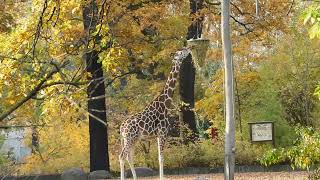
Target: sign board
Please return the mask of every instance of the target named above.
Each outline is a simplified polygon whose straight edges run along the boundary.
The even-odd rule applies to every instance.
[[[274,123],[272,122],[257,122],[253,123],[248,123],[250,127],[250,137],[252,142],[257,142],[270,141],[274,142]]]

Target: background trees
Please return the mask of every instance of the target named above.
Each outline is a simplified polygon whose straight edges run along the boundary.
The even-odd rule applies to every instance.
[[[76,1],[36,0],[27,1],[4,2],[0,9],[0,125],[23,125],[34,126],[34,135],[37,134],[39,143],[33,154],[27,158],[24,165],[19,166],[20,173],[60,172],[64,169],[77,166],[89,171],[89,124],[94,122],[96,126],[105,127],[93,117],[98,117],[104,122],[108,116],[108,138],[110,166],[111,170],[117,170],[119,145],[118,136],[119,126],[126,116],[141,109],[160,92],[171,64],[170,53],[183,46],[188,34],[188,28],[194,19],[203,21],[202,34],[211,40],[210,49],[204,64],[200,64],[201,71],[196,73],[194,98],[197,127],[205,137],[210,137],[208,126],[220,129],[214,152],[210,140],[201,139],[193,145],[184,144],[185,150],[177,152],[180,141],[173,138],[166,151],[171,156],[167,167],[196,166],[219,166],[222,162],[220,156],[223,151],[218,148],[222,143],[224,120],[223,78],[220,27],[220,2],[203,1],[202,8],[198,7],[199,13],[190,15],[190,1],[161,0],[131,1]],[[248,1],[232,1],[231,10],[232,37],[234,57],[237,140],[236,144],[239,148],[236,161],[239,165],[245,162],[256,163],[254,156],[244,153],[249,151],[258,156],[269,146],[257,145],[249,145],[247,123],[250,121],[275,120],[277,146],[289,146],[295,137],[293,129],[298,124],[319,127],[319,101],[314,94],[319,80],[318,39],[310,40],[306,35],[306,30],[299,18],[302,5],[296,2],[261,1],[257,17],[254,2]],[[135,163],[156,168],[156,154],[152,143],[138,144],[140,159]],[[108,168],[106,149],[107,141],[106,130],[91,130],[99,136],[93,139],[103,145],[104,150],[97,154],[104,156],[102,168]],[[99,86],[99,94],[90,94],[91,90]],[[181,92],[190,90],[189,97],[193,95],[192,88],[181,88]],[[88,101],[96,105],[98,100],[101,105],[97,107],[87,106]],[[307,20],[318,22],[311,12]],[[188,71],[183,71],[187,78],[194,75]],[[187,158],[196,153],[202,158]],[[24,142],[32,146],[30,130],[29,141]],[[85,17],[86,7],[90,9]],[[95,69],[87,68],[95,64]],[[177,93],[175,99],[179,98]]]
[[[139,79],[164,79],[163,72],[167,70],[169,64],[168,55],[176,48],[181,47],[180,39],[185,31],[179,28],[184,25],[187,16],[181,11],[187,4],[156,1],[126,2],[92,1],[88,2],[70,1],[66,2],[45,0],[47,1],[25,1],[14,3],[7,3],[1,11],[6,12],[0,17],[6,20],[1,26],[1,39],[7,41],[1,44],[1,74],[1,97],[3,101],[1,105],[1,122],[7,124],[14,124],[18,123],[34,126],[40,125],[47,129],[52,126],[56,126],[62,130],[67,127],[61,126],[65,121],[81,129],[86,127],[86,116],[90,117],[89,125],[91,141],[91,170],[108,169],[107,135],[105,126],[98,121],[106,121],[105,94],[104,82],[107,86],[112,85],[120,77],[122,90],[127,82],[126,75],[133,74]],[[61,151],[58,146],[52,150],[47,148],[51,146],[53,142],[45,141],[47,134],[39,132],[39,147],[33,155],[33,160],[38,159],[45,166],[69,152],[74,151],[76,147],[68,147],[68,151]],[[34,120],[34,114],[28,110],[34,108],[34,104],[40,104],[42,111],[38,120]],[[116,85],[109,90],[110,94],[118,94]],[[154,72],[158,64],[165,64],[164,68]],[[88,168],[87,162],[84,158],[83,167]],[[159,18],[160,11],[164,17]],[[171,28],[172,23],[178,24]],[[30,160],[30,166],[35,162]],[[49,157],[44,158],[46,152]],[[87,85],[89,90],[84,91]],[[87,99],[84,93],[89,94]],[[88,107],[84,104],[88,101]],[[89,142],[84,140],[80,143]]]

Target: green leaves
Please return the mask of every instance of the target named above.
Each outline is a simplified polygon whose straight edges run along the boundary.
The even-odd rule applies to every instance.
[[[320,38],[320,6],[317,6],[311,5],[309,8],[302,13],[303,23],[305,25],[309,22],[311,26],[308,32],[311,39],[316,38]]]
[[[266,166],[270,166],[271,165],[276,164],[287,161],[290,161],[292,167],[294,168],[309,169],[320,162],[320,133],[316,131],[310,127],[297,127],[295,130],[298,137],[292,147],[286,148],[273,149],[265,153],[259,160],[260,163]]]
[[[309,35],[311,39],[316,38],[320,38],[320,23],[318,22],[314,23],[311,24],[313,24],[311,28],[309,30]],[[313,17],[312,19],[314,19]]]
[[[314,93],[317,97],[318,95],[319,101],[320,99],[320,83],[319,83],[315,90],[315,93]]]
[[[259,157],[258,160],[261,164],[265,166],[269,166],[275,164],[283,162],[286,159],[284,158],[285,150],[282,148],[278,149],[273,149],[268,151],[264,154],[263,155],[260,159]]]
[[[312,13],[310,10],[309,12],[306,12],[303,14],[304,22],[302,23],[306,24],[310,19],[312,15]]]

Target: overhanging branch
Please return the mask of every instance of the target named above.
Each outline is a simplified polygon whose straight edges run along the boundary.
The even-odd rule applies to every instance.
[[[43,85],[55,74],[58,73],[61,68],[65,67],[68,63],[68,61],[66,61],[59,65],[56,65],[52,71],[48,73],[46,77],[41,80],[25,97],[19,100],[16,104],[11,107],[6,111],[0,115],[0,122],[2,121],[17,109],[33,97],[41,90]]]

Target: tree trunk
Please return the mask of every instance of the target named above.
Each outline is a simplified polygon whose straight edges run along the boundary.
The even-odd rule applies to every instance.
[[[196,19],[192,19],[192,21],[188,28],[187,37],[188,41],[190,39],[196,39],[201,37],[202,31],[202,27],[203,17],[201,16]],[[202,9],[203,5],[203,0],[191,0],[189,1],[190,5],[190,12],[191,10],[190,16],[197,14]]]
[[[31,146],[32,153],[37,153],[35,152],[39,151],[39,140],[38,127],[34,125],[39,124],[40,120],[40,118],[42,111],[42,105],[43,101],[37,100],[35,103],[35,111],[33,113],[32,123],[31,130],[32,141]]]
[[[90,147],[90,172],[98,170],[105,170],[110,171],[108,149],[108,141],[107,126],[99,121],[102,121],[106,123],[107,119],[106,114],[106,107],[105,98],[91,99],[94,97],[105,97],[105,90],[104,77],[101,63],[98,63],[98,52],[93,50],[88,50],[88,48],[83,57],[86,63],[86,71],[92,75],[88,79],[90,83],[87,88],[88,103],[89,121]],[[83,8],[83,14],[84,28],[88,33],[90,30],[94,30],[97,24],[98,13],[97,8],[95,1],[91,1],[91,2]]]
[[[192,61],[192,57],[190,54],[184,61],[182,65],[181,66],[179,80],[179,87],[180,97],[181,101],[188,104],[188,106],[187,107],[183,106],[180,108],[180,112],[179,116],[180,122],[184,122],[192,131],[195,135],[197,134],[197,130],[195,118],[195,114],[193,110],[195,102],[194,99],[194,94],[195,74],[195,68],[193,65]]]
[[[179,78],[179,85],[180,99],[185,103],[189,104],[189,107],[187,108],[182,107],[180,110],[180,114],[179,116],[180,122],[184,122],[192,131],[196,136],[197,134],[197,130],[195,116],[194,110],[193,112],[195,102],[194,97],[195,74],[195,68],[192,62],[192,56],[188,56],[185,60],[181,66]],[[187,40],[188,39],[196,39],[200,37],[201,37],[202,27],[202,18],[198,18],[200,19],[193,19],[193,21],[188,28]],[[202,7],[203,3],[203,1],[201,0],[190,0],[190,5],[191,15],[197,14]]]

